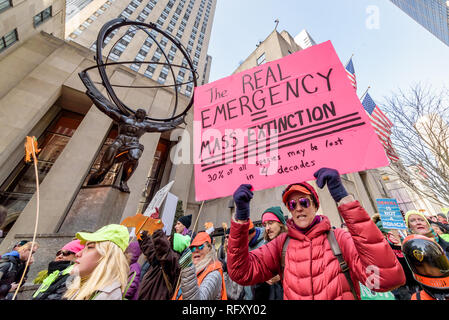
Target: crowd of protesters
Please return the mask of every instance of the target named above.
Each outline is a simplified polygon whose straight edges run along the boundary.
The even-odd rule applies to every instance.
[[[40,271],[34,281],[40,287],[31,295],[33,300],[283,300],[361,300],[366,287],[373,293],[389,293],[395,300],[443,300],[449,298],[449,242],[449,225],[445,214],[428,217],[418,211],[412,210],[403,215],[408,229],[404,232],[385,228],[379,214],[369,215],[357,200],[346,191],[336,170],[323,167],[314,174],[318,188],[327,188],[336,204],[343,223],[340,228],[332,227],[328,216],[316,214],[321,205],[316,190],[306,182],[297,182],[286,187],[282,195],[282,205],[289,211],[287,216],[281,206],[273,206],[260,213],[262,227],[257,227],[250,219],[250,204],[253,194],[251,184],[241,184],[233,195],[236,209],[231,221],[231,227],[224,230],[221,246],[217,249],[210,230],[193,233],[191,229],[192,215],[182,216],[175,224],[175,232],[169,237],[161,229],[152,233],[142,232],[138,240],[130,239],[128,229],[122,225],[110,224],[92,233],[80,232],[69,242],[60,248],[46,270]],[[0,261],[0,299],[11,299],[20,281],[25,282],[39,244],[24,240],[17,243],[11,251],[2,255]]]

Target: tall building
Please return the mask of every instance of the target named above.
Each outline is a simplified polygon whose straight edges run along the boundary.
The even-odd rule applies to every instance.
[[[123,18],[148,23],[155,23],[158,28],[168,33],[181,42],[190,56],[199,75],[198,84],[200,85],[208,82],[208,76],[207,67],[210,62],[207,57],[210,36],[216,4],[216,0],[109,0],[107,1],[92,1],[76,14],[72,16],[68,22],[67,33],[67,39],[94,50],[98,30],[104,23],[115,18]],[[164,61],[164,52],[171,63],[187,67],[187,62],[177,48],[167,38],[153,30],[151,36],[134,27],[118,29],[106,39],[107,44],[103,50],[106,53],[110,52],[109,59],[116,61],[152,61],[157,62]],[[135,63],[129,66],[133,70],[164,85],[173,84],[173,79],[170,79],[168,66],[156,64],[143,64]],[[182,68],[176,71],[176,81],[183,83],[192,79],[188,72]],[[181,88],[181,93],[190,96],[193,91],[193,84],[187,84]],[[155,44],[154,39],[162,45],[162,50]]]
[[[64,35],[65,5],[65,0],[26,0],[22,1],[4,0],[0,0],[0,58],[5,55],[19,45],[37,33],[43,31],[62,39]],[[3,74],[2,79],[8,77]]]
[[[255,49],[239,66],[233,73],[234,74],[283,57],[303,49],[287,31],[278,32],[277,30],[273,30],[266,39],[257,44]],[[376,203],[376,199],[388,197],[381,178],[377,170],[366,171],[343,175],[342,179],[348,192],[354,195],[362,204],[369,214],[374,214],[377,210]],[[198,220],[198,230],[202,229],[205,222],[213,222],[218,232],[223,222],[230,226],[230,220],[232,209],[232,196],[205,201],[204,204],[195,201],[194,194],[192,190],[189,195],[189,200],[188,207],[194,214],[198,212],[200,207],[202,206],[201,216]],[[257,191],[254,192],[254,196],[250,204],[251,208],[251,220],[256,223],[260,222],[262,212],[269,207],[282,205],[285,215],[288,213],[286,208],[282,204],[282,192],[286,186],[279,186],[279,187]],[[322,190],[317,187],[314,181],[309,181],[316,189],[320,198],[320,208],[317,214],[324,214],[328,216],[334,226],[339,227],[342,221],[334,201],[331,197],[326,188]],[[193,181],[190,189],[194,190]],[[311,41],[310,44],[315,43]]]
[[[294,39],[297,44],[302,48],[305,49],[310,47],[317,44],[316,43],[314,39],[313,39],[307,31],[306,29],[303,29]]]
[[[413,19],[425,28],[443,42],[449,46],[449,1],[445,0],[392,0],[390,1],[402,10]]]

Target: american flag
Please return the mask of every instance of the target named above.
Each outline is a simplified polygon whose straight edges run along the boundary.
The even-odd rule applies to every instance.
[[[370,118],[371,123],[382,144],[389,159],[393,162],[399,161],[399,158],[394,150],[390,137],[393,124],[380,109],[375,103],[369,94],[367,93],[364,98],[362,104],[365,110],[368,114]]]
[[[348,76],[351,82],[352,86],[356,89],[357,89],[357,84],[355,72],[352,60],[352,56],[351,58],[347,64],[345,68]]]

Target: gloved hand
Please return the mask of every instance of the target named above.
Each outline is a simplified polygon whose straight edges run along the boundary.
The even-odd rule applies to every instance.
[[[331,195],[336,202],[339,202],[343,198],[348,195],[348,194],[341,181],[340,176],[337,170],[328,168],[321,168],[313,174],[317,178],[316,182],[319,188],[323,188],[326,183],[328,188]]]
[[[179,260],[179,264],[182,270],[189,267],[192,266],[193,262],[192,261],[192,253],[189,247],[188,249],[185,249],[181,256]]]
[[[236,206],[236,213],[235,218],[238,220],[245,220],[249,219],[250,213],[250,208],[249,203],[253,196],[253,192],[251,191],[252,187],[250,184],[241,184],[234,193],[233,196]]]
[[[154,245],[151,237],[148,233],[147,231],[140,232],[141,238],[138,242],[142,253],[147,257],[151,256],[154,251]]]

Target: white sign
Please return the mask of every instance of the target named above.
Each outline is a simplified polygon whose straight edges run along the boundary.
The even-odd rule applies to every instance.
[[[168,193],[174,183],[174,180],[172,181],[162,188],[155,194],[147,208],[143,214],[145,216],[149,216],[155,212],[156,208],[160,208]],[[135,228],[131,228],[133,229],[130,232],[130,237],[134,236],[135,232]]]
[[[176,211],[176,209],[178,201],[178,197],[171,193],[168,193],[164,208],[161,219],[164,225],[163,230],[165,231],[166,235],[170,235],[171,233],[172,228]]]
[[[148,216],[155,212],[155,208],[160,208],[171,188],[174,183],[174,181],[172,181],[162,188],[156,193],[148,206],[143,215]]]

